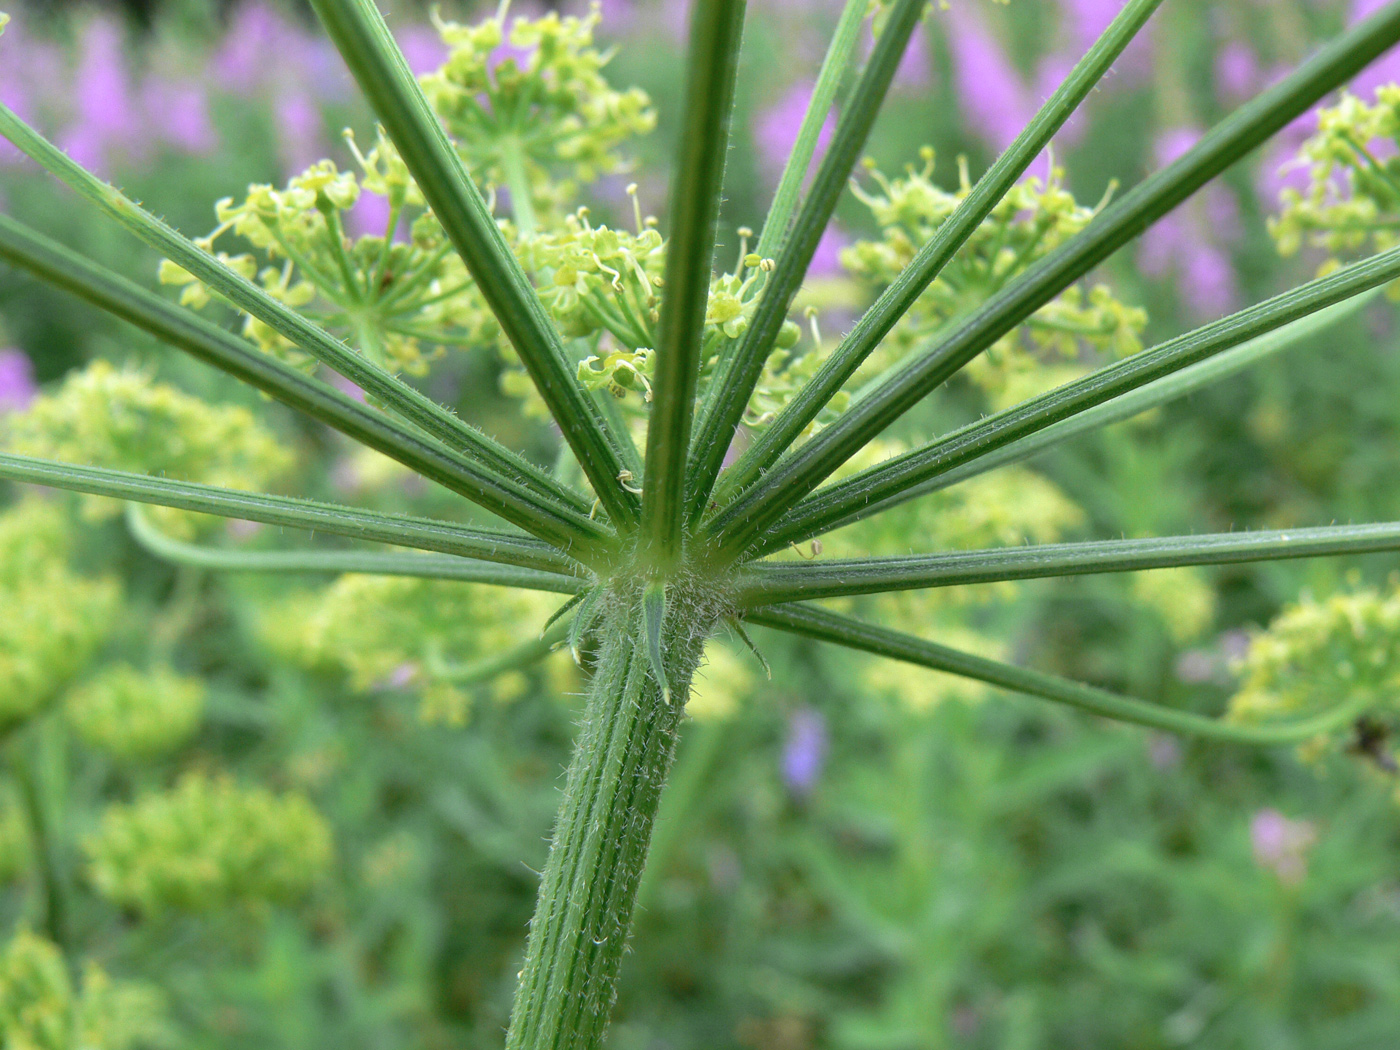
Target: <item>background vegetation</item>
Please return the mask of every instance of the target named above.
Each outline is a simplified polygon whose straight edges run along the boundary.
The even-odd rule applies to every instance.
[[[1235,750],[1107,724],[933,675],[755,631],[772,679],[737,644],[712,650],[663,810],[610,1046],[619,1048],[1250,1047],[1384,1047],[1400,1024],[1400,812],[1381,762],[1305,764],[1292,754]],[[146,553],[104,508],[55,500],[36,509],[13,490],[6,520],[78,508],[0,531],[0,581],[14,610],[40,561],[47,618],[0,629],[0,709],[44,684],[60,712],[9,741],[0,789],[0,1047],[77,1048],[77,1027],[22,1043],[34,1009],[82,1019],[98,1047],[433,1049],[499,1045],[574,724],[579,677],[567,654],[483,685],[448,686],[430,661],[468,663],[536,630],[554,606],[412,582],[244,577],[173,568]],[[1042,534],[1101,537],[1400,519],[1400,359],[1392,305],[1383,301],[1282,356],[1140,419],[1076,440],[942,512],[1003,543]],[[0,98],[185,232],[213,227],[212,201],[294,174],[325,154],[348,166],[341,126],[372,136],[339,60],[303,11],[256,2],[220,8],[173,1],[155,9],[15,7],[0,49]],[[864,612],[1177,707],[1215,713],[1232,695],[1249,636],[1298,596],[1386,583],[1393,556],[1040,582]],[[1074,197],[1090,204],[1173,157],[1217,118],[1370,7],[1366,0],[1170,0],[1055,147]],[[1118,7],[1113,2],[953,0],[920,30],[869,152],[893,176],[933,146],[936,183],[954,188],[959,155],[981,172]],[[373,507],[459,514],[461,509],[128,329],[8,271],[0,274],[0,413],[28,413],[33,392],[102,357],[217,404],[253,409],[296,462],[250,444],[238,468],[298,478],[298,489]],[[1310,278],[1321,256],[1281,257],[1265,226],[1293,172],[1283,169],[1313,125],[1303,121],[1104,268],[1120,300],[1146,308],[1149,343]],[[721,229],[759,225],[838,10],[829,4],[754,4]],[[608,77],[651,93],[659,129],[632,144],[636,165],[593,186],[594,218],[627,226],[632,180],[647,211],[662,214],[679,91],[680,4],[609,0],[598,36],[618,46]],[[152,279],[159,263],[4,149],[0,161],[4,209],[126,273]],[[433,395],[543,461],[550,435],[521,421],[494,356],[450,354],[425,381]],[[839,333],[871,290],[840,266],[843,244],[879,236],[871,211],[854,193],[843,202],[812,300],[821,329]],[[443,57],[423,10],[391,12],[419,72]],[[927,427],[981,408],[972,396],[928,409]],[[1400,59],[1381,60],[1357,90],[1400,79]],[[438,639],[440,652],[404,644],[416,632]],[[42,664],[34,632],[56,653]]]

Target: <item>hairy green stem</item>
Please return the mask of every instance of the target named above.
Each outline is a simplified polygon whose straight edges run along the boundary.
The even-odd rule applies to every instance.
[[[602,1040],[615,997],[617,980],[663,784],[672,760],[686,689],[676,689],[677,703],[665,703],[644,651],[639,597],[613,595],[602,635],[603,649],[589,690],[584,723],[567,776],[565,790],[530,932],[506,1045],[509,1050],[595,1050]],[[674,684],[687,684],[698,655],[698,642],[686,636],[671,647],[668,672]]]
[[[1345,725],[1362,715],[1376,701],[1369,693],[1347,700],[1318,715],[1281,723],[1251,725],[1220,720],[1164,707],[1055,676],[982,658],[904,634],[870,625],[814,606],[795,605],[757,610],[746,616],[751,622],[986,683],[1023,694],[1060,703],[1110,719],[1223,742],[1261,746],[1296,744]]]
[[[824,560],[810,563],[751,564],[741,584],[738,603],[746,607],[814,599],[993,582],[1134,571],[1189,566],[1242,563],[1400,550],[1400,522],[1038,545],[918,555]]]

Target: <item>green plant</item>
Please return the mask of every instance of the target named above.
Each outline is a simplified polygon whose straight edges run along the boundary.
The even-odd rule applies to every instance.
[[[494,98],[491,151],[477,143],[483,119],[454,124],[442,107],[471,107],[477,67],[431,82],[425,97],[370,0],[314,0],[315,8],[385,129],[361,166],[392,206],[386,235],[350,243],[340,223],[358,185],[329,167],[316,166],[282,193],[265,186],[219,218],[284,264],[260,269],[253,257],[217,258],[78,166],[4,108],[0,133],[170,260],[164,278],[186,284],[189,303],[215,295],[247,315],[247,340],[63,248],[12,218],[0,218],[0,257],[144,329],[501,517],[516,530],[490,530],[16,455],[0,455],[0,477],[166,507],[308,529],[434,553],[226,552],[166,536],[135,515],[137,535],[169,559],[238,570],[307,568],[430,577],[570,594],[544,644],[532,639],[508,660],[537,658],[562,639],[596,649],[587,705],[530,934],[507,1046],[593,1047],[605,1031],[657,807],[703,642],[726,625],[758,624],[956,674],[1142,725],[1246,744],[1296,743],[1350,726],[1376,702],[1370,692],[1342,698],[1332,707],[1259,723],[1204,718],[951,649],[808,604],[818,599],[1029,578],[1400,549],[1400,523],[796,562],[768,556],[1182,394],[1289,345],[1400,273],[1397,248],[1151,348],[824,486],[825,482],[942,383],[1017,330],[1125,243],[1400,40],[1400,2],[1361,23],[1219,125],[1177,160],[1089,218],[1078,214],[1062,241],[930,322],[926,292],[987,223],[1008,236],[1017,216],[999,205],[1162,0],[1132,0],[1008,150],[948,208],[855,328],[752,428],[754,439],[728,468],[724,461],[773,359],[794,342],[793,302],[927,0],[879,4],[878,35],[807,191],[801,191],[821,120],[848,69],[868,0],[849,2],[755,252],[719,279],[712,272],[730,112],[744,12],[743,0],[695,0],[682,130],[664,242],[640,216],[635,237],[606,236],[583,220],[547,222],[560,180],[608,166],[616,128],[604,120],[605,141],[581,141],[566,98],[551,98],[549,148],[532,154],[530,115],[498,103],[522,96],[513,80]],[[385,368],[418,369],[430,349],[501,340],[563,436],[582,477],[544,470],[472,428]],[[593,102],[602,96],[596,64],[578,58],[578,26],[555,20],[525,32]],[[915,338],[848,403],[827,410],[917,303]],[[466,168],[480,161],[510,192],[514,223],[499,222]],[[606,94],[619,128],[650,124],[636,96]],[[369,395],[364,404],[308,373],[314,363],[333,370]],[[503,12],[477,37],[461,31],[470,47],[499,41]],[[417,213],[407,245],[395,245],[394,230],[405,208]],[[1115,329],[1126,314],[1101,297],[1088,299]],[[570,172],[550,171],[552,155],[569,161]],[[540,71],[512,66],[526,85]],[[595,355],[605,330],[613,353]]]

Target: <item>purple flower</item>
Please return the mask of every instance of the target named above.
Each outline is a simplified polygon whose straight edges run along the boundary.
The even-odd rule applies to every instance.
[[[802,122],[812,99],[814,85],[809,81],[794,84],[777,103],[759,114],[754,130],[760,165],[764,172],[775,181],[781,174],[796,142]],[[835,113],[828,113],[821,127],[813,160],[821,156],[831,139],[835,126]]]
[[[1400,82],[1400,49],[1391,48],[1356,75],[1349,86],[1349,90],[1362,99],[1370,101],[1379,86]],[[1387,6],[1387,0],[1352,0],[1349,22],[1354,23],[1361,21]]]
[[[1165,772],[1175,768],[1181,763],[1182,749],[1179,739],[1174,736],[1163,733],[1153,733],[1148,736],[1148,756],[1153,768],[1160,772]]]
[[[1038,107],[1022,78],[986,25],[970,6],[953,6],[947,13],[948,37],[955,87],[971,130],[998,151],[1005,149],[1034,115]],[[1042,164],[1031,172],[1043,176],[1045,170]]]
[[[828,740],[826,721],[818,711],[805,707],[794,712],[790,719],[788,735],[782,754],[782,771],[784,780],[795,795],[806,796],[815,788],[824,764]]]
[[[931,68],[929,42],[923,25],[919,24],[915,29],[907,44],[905,51],[894,77],[894,83],[902,87],[919,88],[929,86],[931,75]]]
[[[143,141],[137,107],[124,60],[122,31],[114,21],[98,16],[89,22],[83,34],[73,85],[73,121],[59,143],[75,161],[90,169],[103,169],[115,154],[137,154]]]
[[[1261,87],[1262,77],[1257,58],[1251,48],[1243,42],[1231,40],[1225,43],[1216,55],[1215,66],[1215,82],[1220,101],[1227,106],[1233,106],[1252,96]]]
[[[164,141],[176,149],[187,153],[202,154],[211,152],[218,146],[218,139],[210,119],[206,89],[202,84],[192,81],[152,76],[142,85],[143,107],[148,122]]]
[[[1261,868],[1271,871],[1285,884],[1296,885],[1306,876],[1306,853],[1317,841],[1317,828],[1309,821],[1291,820],[1275,809],[1267,808],[1256,813],[1250,824],[1250,838],[1255,861]]]
[[[808,270],[808,276],[816,278],[832,276],[842,273],[840,254],[850,243],[850,237],[833,223],[826,228],[818,244]]]
[[[22,410],[28,406],[36,392],[32,363],[26,354],[17,349],[0,349],[0,413]]]
[[[356,400],[362,402],[366,400],[365,392],[354,382],[338,373],[330,372],[327,376],[328,382],[343,393]]]
[[[389,218],[390,208],[388,199],[378,194],[366,192],[361,192],[353,206],[344,214],[344,222],[348,234],[355,238],[370,235],[382,237],[385,233]],[[401,222],[395,233],[395,240],[404,241],[407,235],[405,224]]]
[[[274,115],[280,156],[284,170],[289,175],[299,173],[322,157],[329,155],[329,148],[325,142],[323,117],[319,108],[307,92],[300,88],[288,86],[279,94]]]
[[[1303,144],[1318,128],[1318,111],[1314,108],[1296,118],[1271,139],[1259,167],[1255,182],[1257,191],[1265,201],[1276,201],[1286,188],[1303,193],[1310,183],[1309,165],[1297,156]]]
[[[270,56],[277,50],[277,42],[294,33],[295,29],[284,21],[279,14],[261,2],[239,4],[221,46],[211,62],[220,85],[234,93],[244,93],[258,86],[267,76]]]
[[[442,65],[448,55],[448,49],[435,29],[429,26],[416,24],[403,27],[395,32],[397,41],[413,74],[419,76],[434,71]]]
[[[1161,278],[1174,275],[1184,304],[1198,316],[1214,316],[1227,312],[1238,302],[1238,288],[1232,260],[1222,241],[1229,241],[1238,230],[1237,205],[1227,189],[1217,183],[1160,220],[1143,235],[1138,250],[1138,264],[1146,275]],[[1158,166],[1166,166],[1183,154],[1200,138],[1198,130],[1182,127],[1160,133],[1155,151]]]

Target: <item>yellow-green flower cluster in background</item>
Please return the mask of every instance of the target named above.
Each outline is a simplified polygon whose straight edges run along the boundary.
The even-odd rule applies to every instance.
[[[469,712],[470,696],[452,685],[450,670],[495,657],[537,636],[546,620],[562,603],[562,598],[521,590],[458,582],[395,577],[344,575],[322,592],[299,596],[267,612],[261,624],[261,634],[271,649],[304,666],[330,669],[347,675],[352,689],[363,692],[388,686],[414,687],[422,698],[424,718],[459,725]],[[495,677],[488,686],[495,697],[506,700],[523,691],[525,681],[518,672]]]
[[[18,454],[164,476],[233,488],[265,490],[292,466],[293,460],[283,443],[251,411],[240,406],[212,405],[153,379],[146,372],[97,360],[81,371],[69,374],[57,389],[37,397],[25,411],[5,416],[0,425],[4,448]],[[197,515],[163,509],[152,512],[164,525],[186,536],[194,531]],[[83,504],[95,518],[117,513],[119,503],[100,497],[86,497]]]
[[[170,790],[149,792],[131,803],[114,805],[104,813],[97,829],[84,840],[90,883],[109,901],[151,917],[170,912],[200,912],[292,902],[305,896],[328,872],[332,859],[332,839],[327,823],[304,794],[278,794],[260,786],[242,786],[226,776],[189,772]]]
[[[606,390],[636,408],[645,409],[649,394],[664,272],[665,244],[651,217],[643,218],[639,205],[635,210],[637,233],[592,225],[587,207],[567,216],[559,226],[520,237],[516,250],[526,270],[533,275],[542,298],[566,336],[588,340],[594,352],[583,361],[577,374],[589,389]],[[771,262],[742,249],[735,271],[713,277],[702,336],[701,375],[708,375],[724,345],[742,337],[751,322]],[[801,336],[798,327],[789,321],[781,331],[777,365]],[[507,391],[529,397],[525,375],[507,379]]]
[[[109,578],[88,579],[73,572],[67,562],[70,538],[60,505],[29,498],[0,515],[0,731],[38,712],[66,683],[81,674],[114,629],[121,597],[118,582]]]
[[[516,17],[507,31],[505,10],[472,26],[434,19],[450,53],[441,68],[420,78],[426,96],[456,143],[468,167],[479,180],[508,188],[514,197],[528,195],[529,201],[512,200],[518,219],[524,203],[543,210],[565,205],[577,191],[576,182],[586,184],[629,166],[620,149],[631,138],[651,132],[657,119],[647,94],[636,87],[620,91],[612,87],[602,73],[611,56],[595,48],[593,32],[601,18],[595,7],[586,17],[562,16],[552,12],[536,19]]]
[[[68,694],[64,704],[66,719],[82,742],[117,759],[133,762],[170,752],[188,740],[198,728],[204,709],[206,692],[203,680],[178,674],[164,665],[141,671],[123,662],[107,665]]]
[[[0,951],[0,1046],[7,1050],[129,1050],[170,1045],[162,997],[154,988],[133,982],[111,980],[102,969],[91,963],[85,965],[80,983],[73,981],[65,958],[54,944],[23,928]]]
[[[1306,191],[1286,187],[1281,194],[1281,213],[1269,224],[1280,253],[1291,256],[1305,246],[1318,247],[1329,255],[1321,270],[1330,271],[1351,257],[1386,250],[1400,244],[1400,156],[1395,155],[1400,142],[1400,85],[1379,86],[1372,105],[1347,92],[1336,106],[1319,111],[1317,132],[1304,143],[1296,163],[1306,166],[1310,180]],[[1392,283],[1392,294],[1400,287]]]
[[[399,156],[381,136],[367,155],[354,148],[364,175],[339,170],[331,160],[322,160],[289,180],[284,190],[266,184],[253,185],[242,203],[227,197],[215,206],[219,225],[199,243],[211,252],[226,234],[244,239],[255,251],[218,256],[224,263],[280,301],[344,336],[379,365],[421,376],[446,347],[489,348],[496,344],[500,330],[436,220],[428,213]],[[244,334],[263,349],[298,367],[311,368],[314,362],[268,325],[250,316],[243,319]],[[384,232],[349,238],[346,217],[365,191],[383,196],[388,217]],[[168,260],[160,268],[161,282],[182,286],[181,302],[204,308],[212,294],[190,274]]]
[[[1254,636],[1239,666],[1240,687],[1231,704],[1231,717],[1237,721],[1261,723],[1324,711],[1351,697],[1372,703],[1365,718],[1381,725],[1394,719],[1400,687],[1400,591],[1393,586],[1384,592],[1372,588],[1341,592],[1321,600],[1307,598],[1283,610],[1264,631]],[[1357,729],[1350,726],[1339,729],[1330,739],[1313,741],[1303,749],[1313,757],[1338,746],[1357,745]],[[1386,743],[1382,732],[1374,744],[1385,749],[1382,764],[1394,765],[1394,746]]]
[[[908,313],[862,373],[870,375],[982,303],[1030,265],[1084,228],[1097,210],[1080,206],[1062,184],[1062,172],[1055,168],[1047,181],[1030,177],[1012,188]],[[1046,368],[1046,364],[1074,365],[1088,349],[1121,357],[1139,351],[1147,314],[1118,300],[1106,285],[1073,286],[1037,311],[1026,323],[974,360],[964,373],[984,390],[994,405],[1003,406],[1068,377],[1079,369]],[[856,195],[868,206],[881,229],[880,239],[858,241],[842,252],[842,263],[851,274],[877,292],[890,285],[971,191],[966,164],[960,162],[958,188],[948,192],[933,181],[934,153],[925,147],[923,168],[909,168],[904,178],[890,179],[868,164],[875,191],[856,186]]]

